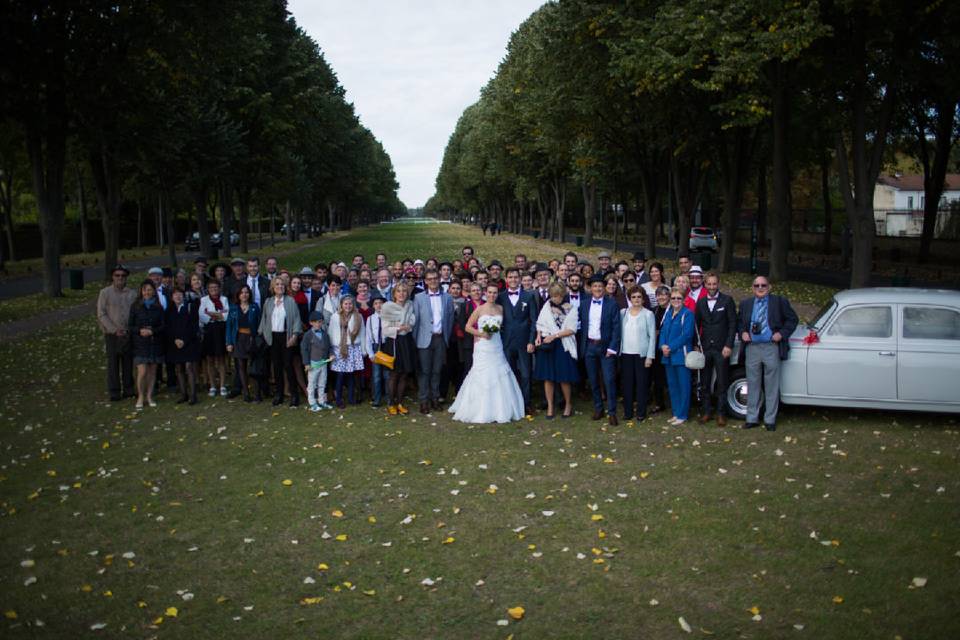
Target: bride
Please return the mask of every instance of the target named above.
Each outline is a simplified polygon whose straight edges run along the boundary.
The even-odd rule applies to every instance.
[[[495,302],[500,291],[496,284],[492,283],[486,286],[486,302],[475,309],[467,322],[466,331],[474,336],[473,364],[463,382],[454,402],[449,408],[454,420],[473,423],[509,422],[524,417],[524,403],[521,390],[505,357],[499,332],[487,333],[481,329],[485,326],[501,326],[503,319],[503,308]]]

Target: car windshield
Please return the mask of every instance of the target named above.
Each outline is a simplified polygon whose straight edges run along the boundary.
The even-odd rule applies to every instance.
[[[702,235],[712,235],[713,233],[712,228],[706,227],[695,227],[693,230],[694,233]]]
[[[826,319],[830,317],[837,306],[835,300],[831,299],[822,307],[808,324],[811,329],[818,330],[822,327]]]

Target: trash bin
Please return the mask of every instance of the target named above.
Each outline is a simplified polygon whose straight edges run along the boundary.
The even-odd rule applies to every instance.
[[[575,243],[577,247],[582,247],[583,245],[584,240],[583,236],[576,236],[575,239]]]
[[[695,257],[694,262],[701,267],[704,272],[709,271],[712,267],[712,253],[702,251],[694,255]]]
[[[84,289],[84,273],[82,269],[70,269],[68,273],[69,275],[69,288],[73,290],[80,290]]]

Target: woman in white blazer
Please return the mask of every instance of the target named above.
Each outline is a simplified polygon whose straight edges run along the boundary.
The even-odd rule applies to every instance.
[[[642,287],[634,286],[627,291],[629,306],[621,311],[620,325],[621,329],[620,352],[619,359],[625,419],[630,420],[636,415],[639,420],[645,420],[647,411],[648,393],[650,379],[649,374],[656,355],[656,322],[654,314],[643,305],[646,295]],[[633,412],[636,402],[636,414]]]
[[[299,389],[293,369],[293,350],[297,349],[297,340],[302,331],[302,325],[298,306],[291,296],[286,295],[286,284],[283,278],[273,278],[270,284],[272,295],[264,301],[259,331],[270,351],[270,359],[272,363],[276,388],[273,403],[274,407],[282,403],[284,394],[284,380],[285,376],[291,398],[290,407],[299,406]]]

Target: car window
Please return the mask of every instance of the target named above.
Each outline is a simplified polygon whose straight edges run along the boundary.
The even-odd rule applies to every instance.
[[[828,335],[833,336],[868,338],[888,338],[892,336],[892,312],[890,306],[871,306],[869,307],[855,307],[842,311],[828,331]]]
[[[823,323],[831,316],[837,305],[835,301],[831,299],[822,307],[814,317],[809,324],[810,327],[817,330],[822,329]]]
[[[904,312],[903,337],[907,339],[921,339],[960,340],[960,312],[953,310],[941,308],[913,307],[906,306]]]

